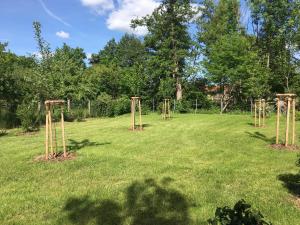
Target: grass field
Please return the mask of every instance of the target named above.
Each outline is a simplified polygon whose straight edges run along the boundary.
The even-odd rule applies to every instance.
[[[243,115],[213,115],[195,114],[175,115],[170,121],[163,121],[158,114],[144,116],[145,129],[141,132],[132,132],[128,130],[130,119],[128,115],[115,118],[91,119],[84,122],[66,123],[66,134],[68,143],[77,154],[76,159],[62,162],[35,162],[33,158],[44,153],[44,129],[32,135],[21,135],[19,130],[11,130],[8,135],[0,137],[0,224],[91,224],[114,225],[125,224],[144,225],[207,224],[207,220],[214,215],[216,207],[227,205],[231,206],[242,197],[255,208],[260,210],[267,219],[278,225],[300,225],[300,210],[295,203],[295,196],[300,194],[300,178],[296,175],[300,170],[295,164],[297,152],[273,150],[269,146],[275,138],[275,118],[268,119],[266,128],[253,128],[251,116]],[[298,179],[298,183],[291,185],[288,181]],[[300,130],[298,125],[298,135]]]

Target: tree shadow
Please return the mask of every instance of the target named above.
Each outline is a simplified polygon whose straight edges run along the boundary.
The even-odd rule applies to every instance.
[[[121,206],[117,203],[113,201],[109,200],[103,200],[97,203],[97,202],[92,200],[87,196],[80,198],[70,198],[66,203],[64,210],[68,211],[68,219],[74,224],[78,224],[83,225],[87,224],[91,221],[95,221],[97,225],[120,225],[122,221],[121,210]]]
[[[256,138],[264,141],[271,144],[275,143],[276,139],[275,137],[270,138],[266,137],[267,136],[259,132],[255,132],[253,133],[246,131],[248,132],[244,132],[247,134],[252,138]]]
[[[297,197],[300,197],[300,174],[293,174],[290,173],[286,174],[282,174],[278,176],[278,179],[283,182],[283,186],[288,189],[289,192]]]
[[[190,224],[189,209],[190,205],[183,194],[169,187],[169,183],[173,180],[167,178],[158,183],[153,179],[147,179],[143,181],[137,181],[132,183],[125,191],[125,200],[123,204],[112,200],[93,201],[89,197],[85,196],[81,198],[70,198],[66,203],[64,210],[67,212],[69,221],[75,224],[85,225],[93,221],[98,225],[121,225],[125,224],[136,225],[185,225]]]
[[[127,198],[125,203],[126,215],[131,218],[131,225],[180,225],[189,224],[190,219],[188,212],[189,205],[187,201],[183,195],[177,191],[173,189],[167,187],[168,184],[163,181],[162,184],[158,184],[155,180],[151,179],[147,179],[143,182],[135,182],[127,188],[126,194]]]
[[[77,151],[85,147],[90,146],[97,146],[111,144],[111,142],[106,142],[102,143],[92,142],[88,139],[85,139],[81,141],[77,141],[72,139],[69,139],[68,142],[69,143],[68,146],[68,150],[73,151]]]

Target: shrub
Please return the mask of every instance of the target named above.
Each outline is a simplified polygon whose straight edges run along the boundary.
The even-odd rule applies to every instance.
[[[255,210],[251,210],[251,205],[246,203],[243,199],[236,203],[232,209],[227,206],[226,206],[222,208],[217,208],[214,218],[208,220],[208,223],[212,225],[239,225],[237,224],[244,225],[272,225],[272,223],[265,221],[263,216],[260,212]]]
[[[191,108],[191,102],[190,102],[186,100],[180,100],[182,101],[177,101],[176,104],[176,111],[180,113],[187,113],[191,110],[192,106]]]
[[[187,100],[189,100],[191,102],[195,103],[197,99],[197,108],[200,109],[211,109],[214,103],[214,102],[207,97],[207,95],[202,92],[195,92],[191,91],[193,92],[189,92],[187,96]],[[195,106],[192,107],[195,108]]]
[[[23,103],[19,105],[17,109],[17,115],[21,122],[21,127],[22,127],[24,131],[28,132],[37,130],[39,128],[39,124],[41,119],[42,114],[37,111],[37,107],[35,103],[33,102],[25,103],[27,102],[21,102]]]
[[[123,96],[117,99],[113,99],[109,94],[103,93],[102,94],[98,96],[97,100],[93,101],[92,104],[91,110],[91,114],[93,117],[106,116],[110,117],[124,114],[130,112],[130,100],[127,96]]]
[[[130,100],[127,96],[123,96],[115,100],[113,100],[113,104],[114,114],[115,116],[120,115],[127,113],[131,112],[130,111]]]

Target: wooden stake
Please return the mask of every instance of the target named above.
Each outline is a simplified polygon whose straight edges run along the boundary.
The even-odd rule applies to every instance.
[[[170,107],[171,109],[170,102],[170,98],[168,101],[168,114],[170,119],[171,117],[171,110]]]
[[[48,116],[49,122],[50,139],[50,147],[52,157],[54,155],[53,148],[53,142],[52,127],[52,122],[51,111],[51,107],[49,107],[49,111],[47,112],[49,112]]]
[[[295,131],[296,117],[295,115],[296,111],[295,113],[296,109],[296,98],[293,98],[292,101],[292,145],[296,144],[295,143]]]
[[[142,116],[141,101],[139,97],[138,102],[139,112],[139,116],[140,130],[144,129],[143,128],[142,121]]]
[[[254,124],[256,128],[257,125],[257,103],[255,100],[254,109],[255,115],[254,120]]]
[[[258,124],[260,124],[257,126],[261,127],[261,116],[262,102],[260,98],[259,103],[259,113],[258,117],[259,115],[259,120]]]
[[[45,138],[45,159],[48,160],[48,153],[49,155],[48,150],[48,140],[49,136],[48,132],[49,128],[48,125],[49,127],[48,121],[49,123],[48,113],[48,109],[46,109],[46,123]]]
[[[290,107],[291,99],[292,98],[288,97],[288,104],[287,111],[286,126],[286,134],[285,141],[285,145],[287,148],[289,141],[289,130],[290,114]]]
[[[61,122],[62,136],[62,140],[63,148],[64,154],[63,152],[65,158],[66,157],[67,157],[66,147],[65,140],[64,122],[64,118],[63,107],[61,107]]]
[[[276,120],[277,118],[276,123],[276,144],[279,144],[279,137],[280,121],[280,98],[275,99],[277,100],[277,116]]]
[[[265,124],[266,110],[266,103],[264,99],[262,101],[262,125],[264,128]]]

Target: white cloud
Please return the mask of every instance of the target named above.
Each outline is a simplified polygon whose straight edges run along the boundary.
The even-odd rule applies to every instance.
[[[87,7],[91,9],[91,10],[97,14],[104,14],[105,12],[113,10],[115,8],[114,5],[114,1],[112,0],[81,0],[82,5]]]
[[[62,31],[58,31],[60,32],[56,32],[56,35],[61,38],[66,39],[68,39],[70,36],[70,34],[66,32]]]
[[[159,0],[81,0],[82,5],[88,7],[94,12],[99,15],[103,15],[104,13],[108,13],[108,18],[107,16],[106,22],[108,29],[112,30],[116,30],[125,32],[132,33],[139,35],[143,35],[147,33],[147,27],[139,27],[133,30],[130,26],[131,20],[136,18],[140,18],[152,13],[154,9],[159,6]]]
[[[130,27],[131,21],[133,19],[142,17],[152,13],[154,9],[158,7],[159,3],[154,0],[138,0],[140,1],[132,0],[121,0],[123,1],[119,1],[119,8],[115,10],[114,10],[110,13],[106,22],[108,28],[112,30],[117,30],[126,32],[130,33],[134,33],[138,35],[143,35],[147,33],[147,28],[145,27],[139,27],[134,30]]]

